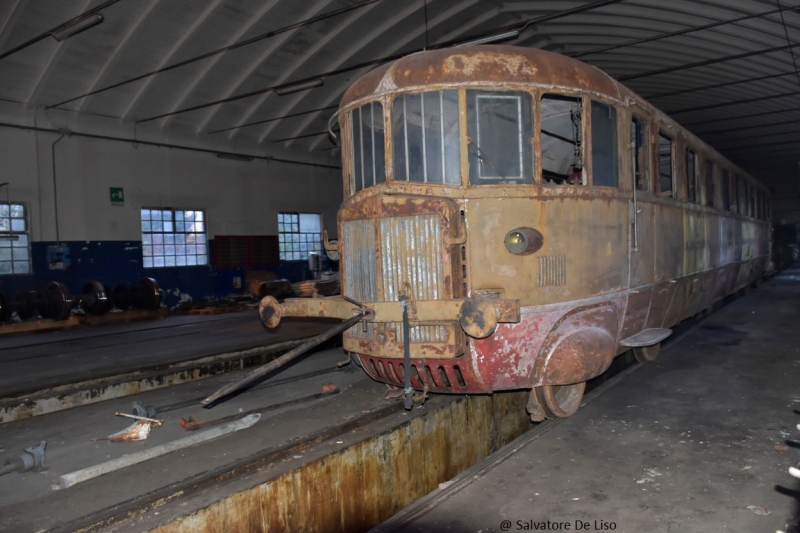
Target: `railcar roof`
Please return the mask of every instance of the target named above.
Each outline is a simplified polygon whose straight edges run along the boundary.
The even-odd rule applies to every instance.
[[[495,83],[511,82],[568,87],[590,91],[617,99],[634,94],[602,71],[590,65],[562,55],[545,50],[501,45],[475,45],[416,53],[375,69],[358,80],[347,90],[341,101],[341,107],[373,94],[405,89],[434,84]]]

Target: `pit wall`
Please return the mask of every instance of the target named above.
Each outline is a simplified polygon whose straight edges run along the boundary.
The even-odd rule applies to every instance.
[[[55,146],[55,188],[53,146],[60,134],[0,126],[0,160],[4,161],[0,182],[9,182],[9,188],[0,188],[0,201],[20,202],[27,206],[33,275],[0,276],[0,292],[12,298],[19,289],[39,289],[50,280],[64,281],[72,292],[79,292],[87,279],[97,279],[112,286],[122,282],[131,283],[146,275],[157,279],[169,293],[168,304],[174,305],[183,293],[193,298],[220,297],[236,292],[233,279],[240,276],[244,285],[245,270],[217,270],[210,266],[143,269],[141,250],[140,208],[149,207],[205,210],[211,259],[213,255],[213,238],[218,235],[278,235],[277,215],[280,211],[322,213],[323,226],[333,237],[336,232],[336,213],[342,200],[341,171],[333,154],[284,152],[270,147],[271,156],[324,166],[301,165],[262,160],[240,161],[219,158],[209,153],[66,135]],[[251,154],[265,155],[264,146],[227,145],[222,140],[212,145],[207,135],[165,136],[160,130],[146,131],[112,120],[30,110],[0,102],[0,123],[43,128],[66,127],[73,131]],[[68,271],[48,270],[47,247],[59,241],[70,246],[72,266]],[[306,273],[304,262],[288,262],[274,269],[278,275],[299,282]],[[124,188],[124,206],[111,205],[110,187]],[[57,193],[58,238],[56,232],[54,189]]]
[[[495,451],[526,431],[531,425],[525,410],[528,391],[481,396],[460,397],[434,409],[428,406],[429,411],[382,433],[355,443],[341,450],[222,498],[198,510],[151,530],[158,533],[181,533],[216,532],[237,533],[302,531],[349,532],[367,531]]]

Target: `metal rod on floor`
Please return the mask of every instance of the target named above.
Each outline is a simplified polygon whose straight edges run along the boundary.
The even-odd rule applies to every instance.
[[[265,375],[280,367],[337,334],[342,332],[348,329],[363,319],[366,314],[365,312],[359,312],[358,314],[336,326],[322,333],[267,364],[260,367],[250,372],[242,379],[234,383],[229,384],[221,388],[211,395],[203,400],[201,404],[208,405],[220,398],[228,395],[249,385]]]
[[[120,457],[109,461],[60,476],[52,486],[52,490],[61,490],[90,479],[167,454],[171,452],[191,446],[250,427],[260,420],[260,414],[251,414],[242,419],[186,437],[145,450]]]

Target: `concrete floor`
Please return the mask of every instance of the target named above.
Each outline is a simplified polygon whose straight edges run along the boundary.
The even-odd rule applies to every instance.
[[[0,477],[0,532],[19,533],[55,529],[74,530],[70,522],[135,500],[150,492],[228,465],[257,453],[275,448],[363,413],[367,409],[386,406],[383,396],[385,387],[373,381],[354,365],[339,370],[335,363],[345,358],[342,349],[332,349],[309,355],[270,377],[262,384],[211,409],[204,409],[199,403],[201,399],[222,386],[242,377],[242,371],[234,372],[180,385],[0,425],[0,461],[18,456],[24,448],[46,439],[47,470],[43,472],[11,473]],[[263,409],[261,420],[248,429],[110,473],[56,492],[50,487],[61,475],[191,435],[178,424],[181,417],[212,420],[255,409]],[[115,443],[97,440],[127,427],[131,421],[114,416],[116,411],[130,412],[133,400],[167,409],[155,416],[166,421],[163,426],[152,430],[146,441]],[[323,384],[332,382],[341,390],[339,394],[274,410],[270,409],[274,404],[319,393]],[[179,513],[182,508],[174,505],[171,512]],[[308,376],[303,379],[286,381],[298,376]]]
[[[373,531],[476,532],[543,530],[642,532],[751,532],[800,531],[800,483],[786,471],[800,459],[800,429],[800,320],[800,268],[789,269],[712,315],[666,349],[656,363],[636,367],[615,378],[571,418],[540,426],[393,518]],[[560,529],[538,525],[546,521],[563,523]]]
[[[330,327],[329,323],[318,321],[285,321],[276,333],[265,332],[255,311],[250,311],[208,316],[180,315],[160,320],[81,327],[64,331],[54,331],[17,336],[0,337],[0,399],[30,393],[54,386],[113,376],[132,371],[142,371],[152,367],[247,349],[315,335]]]

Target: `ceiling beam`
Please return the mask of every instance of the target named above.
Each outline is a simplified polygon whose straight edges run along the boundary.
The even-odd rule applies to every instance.
[[[164,68],[183,46],[220,6],[225,0],[213,0],[176,42],[173,45],[169,51],[164,55],[157,68],[158,69]],[[120,115],[123,120],[129,119],[136,109],[141,99],[147,91],[155,77],[148,77],[144,83],[139,88],[130,100],[125,108]]]

